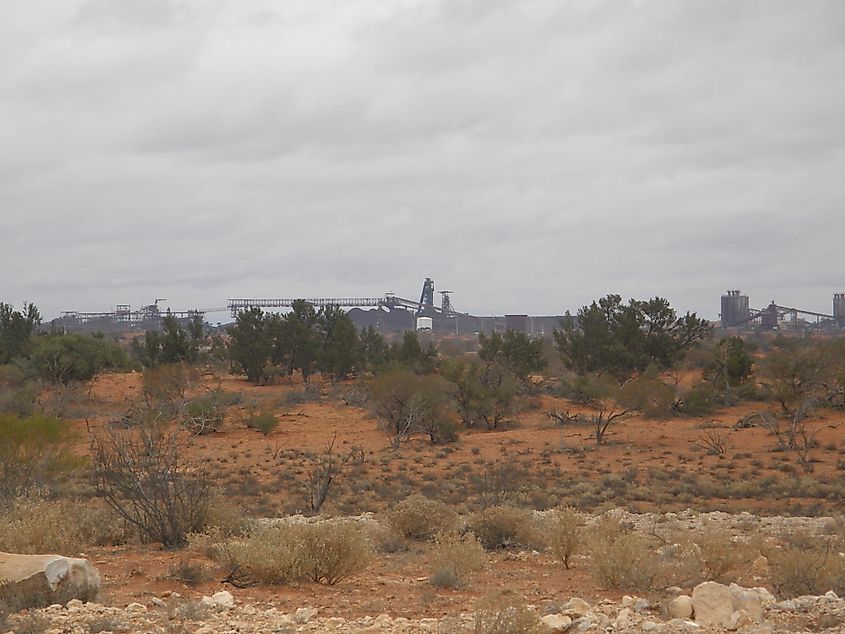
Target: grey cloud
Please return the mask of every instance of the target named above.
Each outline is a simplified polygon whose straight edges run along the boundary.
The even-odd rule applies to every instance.
[[[742,2],[551,0],[314,0],[279,4],[263,0],[46,1],[40,11],[22,0],[12,0],[11,18],[0,29],[0,209],[3,231],[1,300],[34,299],[48,313],[128,302],[136,305],[165,293],[175,307],[218,304],[234,295],[415,294],[426,274],[453,290],[458,308],[485,313],[511,311],[550,313],[572,309],[605,292],[666,295],[680,306],[716,316],[719,293],[729,286],[747,289],[757,306],[777,295],[780,302],[827,310],[831,293],[845,284],[833,263],[840,255],[845,93],[845,10],[839,2]]]

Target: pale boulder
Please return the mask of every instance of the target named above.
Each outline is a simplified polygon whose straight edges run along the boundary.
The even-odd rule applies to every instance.
[[[87,560],[66,557],[59,555],[21,555],[0,552],[0,597],[13,601],[18,597],[30,604],[47,605],[59,603],[63,604],[74,598],[85,602],[92,601],[97,597],[100,589],[100,576],[96,567]]]
[[[569,617],[561,614],[552,614],[543,617],[541,620],[546,627],[552,632],[565,632],[571,625],[573,620]]]
[[[692,600],[696,623],[726,627],[730,622],[734,611],[732,594],[728,586],[711,581],[700,584],[693,589]]]
[[[670,618],[689,619],[693,617],[693,602],[691,597],[687,595],[680,595],[669,601],[667,608],[668,614]]]

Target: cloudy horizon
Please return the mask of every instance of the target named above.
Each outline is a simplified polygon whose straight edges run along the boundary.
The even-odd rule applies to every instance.
[[[828,314],[833,292],[845,291],[842,256],[845,155],[845,5],[840,1],[616,0],[303,0],[280,3],[263,0],[8,0],[0,26],[0,207],[4,227],[0,302],[34,301],[47,319],[64,310],[97,311],[126,302],[136,308],[162,296],[173,309],[223,307],[229,297],[378,296],[390,291],[415,299],[425,276],[453,292],[455,308],[477,314],[559,314],[611,292],[631,297],[665,296],[678,308],[716,319],[723,291],[741,288],[755,308],[776,302]]]

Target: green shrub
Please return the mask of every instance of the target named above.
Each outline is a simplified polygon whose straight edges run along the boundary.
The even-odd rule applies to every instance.
[[[257,430],[265,436],[269,435],[273,431],[278,427],[279,422],[271,412],[262,412],[249,416],[245,421],[246,427]]]
[[[513,546],[532,546],[536,539],[535,525],[531,512],[511,506],[492,506],[481,511],[472,516],[468,523],[468,527],[486,549],[495,549]]]
[[[392,510],[387,518],[389,526],[406,538],[424,541],[431,540],[438,534],[448,532],[457,525],[457,514],[450,508],[441,502],[429,499],[419,494],[414,494],[398,503]]]
[[[683,412],[691,416],[703,416],[713,412],[716,406],[716,396],[712,388],[706,384],[701,383],[694,386],[684,395],[683,399],[682,408]]]
[[[0,365],[0,413],[9,413],[24,416],[32,414],[38,394],[38,387],[34,382],[28,381],[21,370],[15,366],[9,365]]]
[[[54,483],[63,475],[79,466],[80,462],[70,451],[70,444],[74,437],[71,427],[64,421],[38,415],[23,418],[13,414],[0,414],[0,500],[13,498],[33,488],[45,488]]]
[[[486,555],[480,542],[471,534],[460,536],[454,533],[438,535],[432,548],[432,572],[429,580],[435,587],[443,587],[456,588],[464,586],[470,574],[483,568],[486,562]]]
[[[196,398],[187,403],[181,422],[184,427],[194,434],[201,435],[218,431],[223,423],[225,415],[225,409],[215,395],[210,395]]]

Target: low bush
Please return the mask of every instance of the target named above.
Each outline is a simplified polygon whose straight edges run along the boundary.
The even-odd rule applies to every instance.
[[[545,539],[550,550],[555,557],[564,564],[565,568],[569,569],[571,559],[583,546],[583,530],[581,518],[575,509],[568,507],[563,509],[555,510],[548,515],[543,529]]]
[[[593,575],[603,588],[609,589],[645,591],[654,587],[661,568],[649,539],[635,533],[623,533],[608,541],[597,538],[592,545],[591,554],[593,565]]]
[[[468,528],[474,533],[485,549],[495,549],[516,546],[532,546],[536,540],[535,524],[531,513],[523,509],[510,506],[492,506],[481,511],[472,516],[468,523]]]
[[[80,462],[70,451],[69,446],[74,436],[70,427],[66,422],[43,416],[20,417],[13,414],[0,414],[0,500],[13,498],[31,489],[38,488],[42,489],[54,484],[65,474],[79,466]]]
[[[457,588],[464,586],[470,574],[483,568],[486,562],[486,555],[481,544],[471,533],[461,536],[454,533],[438,535],[432,548],[432,572],[430,578],[431,584],[437,587]]]
[[[75,555],[92,546],[117,545],[125,542],[131,535],[124,523],[108,508],[88,506],[77,501],[68,499],[50,500],[38,498],[18,498],[10,502],[0,513],[0,551],[24,554],[57,553],[68,555]]]
[[[0,365],[0,412],[15,414],[25,416],[32,414],[34,409],[39,389],[35,382],[28,381],[20,369],[12,365]]]
[[[701,575],[701,581],[715,581],[723,583],[735,582],[741,572],[752,563],[758,552],[748,544],[731,539],[730,535],[713,527],[696,532],[687,539],[688,546],[685,550],[691,554],[698,563]]]
[[[267,527],[257,527],[245,537],[222,539],[215,535],[197,536],[192,534],[190,541],[192,547],[202,549],[223,565],[239,572],[256,581],[269,584],[286,584],[306,580],[333,585],[364,570],[372,560],[372,551],[364,530],[353,522],[344,520],[327,520],[308,524],[283,524]]]
[[[804,595],[820,595],[832,590],[838,594],[845,592],[845,558],[840,554],[842,550],[842,542],[837,539],[831,539],[808,532],[791,536],[783,547],[769,549],[764,553],[768,561],[771,584],[777,595],[783,598],[791,598]]]
[[[222,425],[225,417],[225,408],[215,395],[211,395],[195,398],[186,404],[181,420],[182,425],[189,431],[197,436],[218,431]]]
[[[475,614],[474,627],[474,634],[543,634],[549,631],[535,610],[527,605],[522,599],[509,592],[504,593],[482,600],[479,604]]]
[[[245,427],[261,432],[264,436],[268,435],[278,427],[279,422],[271,412],[261,412],[250,416],[244,421]]]
[[[404,537],[424,541],[432,540],[437,534],[448,532],[454,529],[457,524],[458,518],[454,510],[441,502],[433,500],[419,494],[414,494],[398,503],[392,510],[388,517],[388,525]]]
[[[201,584],[206,578],[206,569],[202,564],[188,560],[181,560],[171,565],[166,576],[170,580],[182,583],[192,587]]]

